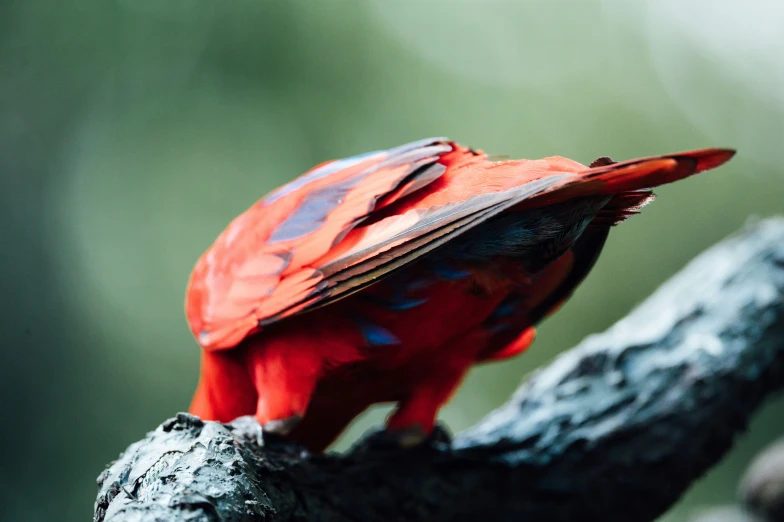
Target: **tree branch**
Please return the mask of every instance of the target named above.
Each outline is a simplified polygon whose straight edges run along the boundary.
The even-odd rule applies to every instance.
[[[628,316],[602,334],[592,336],[527,379],[511,400],[472,428],[456,436],[451,444],[434,442],[412,450],[381,450],[362,442],[344,455],[303,455],[288,442],[260,448],[232,433],[231,427],[179,414],[133,445],[99,477],[100,490],[95,509],[98,521],[207,521],[274,520],[365,521],[386,520],[417,521],[521,520],[540,521],[615,521],[654,520],[679,498],[686,488],[725,454],[763,399],[784,385],[784,218],[774,218],[753,225],[700,255]]]

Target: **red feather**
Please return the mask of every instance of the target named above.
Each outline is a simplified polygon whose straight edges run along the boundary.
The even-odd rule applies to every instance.
[[[614,163],[604,157],[588,167],[563,157],[493,162],[486,155],[439,137],[342,160],[324,163],[264,198],[234,220],[197,262],[188,285],[186,308],[187,321],[203,349],[202,377],[190,411],[205,418],[225,421],[252,413],[269,428],[288,418],[302,418],[290,435],[318,451],[327,446],[356,415],[375,402],[398,401],[398,409],[388,422],[389,429],[430,431],[438,411],[473,364],[510,357],[524,350],[534,340],[536,323],[565,301],[594,265],[610,227],[637,212],[652,199],[650,188],[719,166],[732,157],[733,150],[709,149]]]

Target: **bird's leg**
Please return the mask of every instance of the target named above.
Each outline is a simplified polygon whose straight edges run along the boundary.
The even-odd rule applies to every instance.
[[[258,396],[255,415],[265,432],[285,436],[301,421],[304,416],[316,385],[321,375],[322,359],[313,348],[312,344],[308,346],[292,346],[291,342],[275,338],[271,338],[250,346],[247,355],[253,381]]]
[[[471,366],[471,362],[460,363],[458,359],[439,365],[424,379],[411,392],[404,400],[400,401],[396,409],[388,419],[386,425],[388,434],[396,439],[399,446],[408,447],[420,444],[426,441],[433,432],[438,412],[443,405],[449,400]]]
[[[200,381],[188,411],[204,420],[212,420],[222,422],[227,422],[244,415],[252,414],[256,408],[257,396],[255,387],[242,357],[233,351],[206,351],[202,352]]]
[[[446,403],[455,391],[470,366],[469,362],[463,367],[453,367],[451,371],[440,368],[431,374],[412,390],[409,396],[398,403],[397,408],[387,420],[386,429],[372,431],[355,445],[351,452],[358,453],[392,450],[426,445],[436,447],[448,446],[452,439],[446,430],[435,424],[437,415],[442,405]]]

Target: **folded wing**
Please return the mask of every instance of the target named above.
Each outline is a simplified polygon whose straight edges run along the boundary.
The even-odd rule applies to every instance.
[[[502,166],[486,160],[484,154],[467,149],[443,138],[433,138],[363,155],[322,164],[264,198],[233,221],[199,260],[189,281],[186,312],[191,329],[202,346],[211,350],[232,348],[247,335],[281,319],[341,299],[397,271],[473,227],[508,209],[522,209],[595,194],[612,194],[656,186],[717,166],[731,157],[731,152],[715,149],[685,153],[588,168],[564,158],[550,158],[536,162],[503,162]],[[449,193],[456,176],[472,190]],[[496,182],[506,175],[505,183]]]

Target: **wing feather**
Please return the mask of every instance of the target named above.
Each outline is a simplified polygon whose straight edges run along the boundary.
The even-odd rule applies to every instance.
[[[408,265],[457,236],[521,201],[558,183],[567,176],[563,175],[540,179],[506,193],[484,194],[456,204],[422,213],[421,219],[406,229],[386,239],[378,238],[378,242],[372,246],[350,254],[319,268],[323,279],[307,297],[307,303],[296,303],[290,308],[260,320],[260,325],[267,325],[298,312],[326,305],[362,289]]]
[[[431,138],[390,149],[325,163],[270,194],[233,221],[199,260],[189,282],[186,311],[192,331],[207,350],[231,348],[249,334],[286,317],[332,303],[362,289],[407,266],[442,245],[505,210],[532,208],[577,197],[613,194],[660,185],[715,167],[731,158],[732,150],[709,149],[609,164],[599,161],[593,169],[559,156],[535,161],[489,162],[483,153],[464,148],[443,138]],[[443,178],[437,189],[428,189]]]
[[[322,164],[271,193],[235,219],[198,261],[189,281],[186,303],[186,314],[192,330],[203,346],[227,348],[246,334],[250,319],[265,312],[288,308],[302,300],[322,278],[312,263],[326,254],[375,209],[390,204],[438,179],[445,169],[438,161],[443,154],[460,148],[443,138],[429,138],[384,151],[378,151]]]
[[[561,175],[541,179],[506,192],[479,195],[462,202],[422,211],[409,211],[415,217],[398,216],[392,219],[404,226],[389,227],[382,221],[370,226],[365,232],[370,238],[367,245],[361,243],[337,259],[317,262],[315,271],[308,279],[284,280],[276,291],[257,308],[255,317],[261,326],[269,325],[283,318],[305,310],[328,304],[362,289],[406,266],[452,239],[515,204],[561,182],[568,175]],[[383,228],[383,234],[377,230]]]

